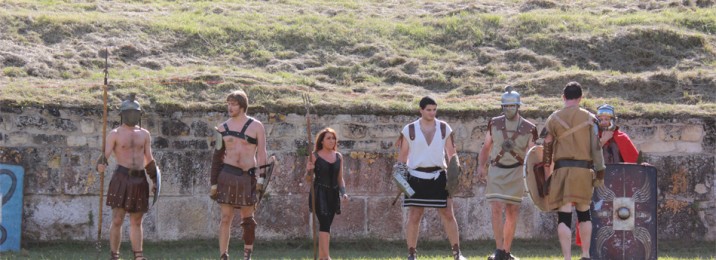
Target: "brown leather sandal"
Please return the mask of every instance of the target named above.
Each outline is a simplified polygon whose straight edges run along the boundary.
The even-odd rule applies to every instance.
[[[147,260],[147,259],[143,257],[143,251],[134,251],[134,259],[137,260]]]
[[[410,247],[409,250],[408,254],[408,258],[406,259],[411,260],[416,260],[417,258],[417,252],[416,248]]]
[[[119,252],[110,252],[111,254],[110,260],[118,260],[120,259],[120,255]]]
[[[251,260],[252,249],[244,249],[244,260]]]
[[[229,256],[228,252],[223,253],[220,257],[220,260],[229,260]]]

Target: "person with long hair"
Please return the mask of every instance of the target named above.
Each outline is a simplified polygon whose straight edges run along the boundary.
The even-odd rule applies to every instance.
[[[324,260],[330,260],[329,248],[330,238],[330,228],[336,214],[341,214],[341,199],[347,199],[346,188],[345,182],[343,176],[343,157],[341,153],[337,151],[338,138],[334,129],[326,128],[319,132],[316,138],[314,152],[310,155],[307,167],[308,173],[313,172],[312,183],[315,193],[315,211],[319,224],[319,259]],[[309,209],[313,210],[313,197],[309,195]]]

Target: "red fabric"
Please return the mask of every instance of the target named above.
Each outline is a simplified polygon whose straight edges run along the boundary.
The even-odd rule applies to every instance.
[[[638,156],[638,151],[633,143],[630,139],[628,135],[616,129],[612,138],[616,143],[619,149],[620,154],[623,159],[625,163],[636,163]]]

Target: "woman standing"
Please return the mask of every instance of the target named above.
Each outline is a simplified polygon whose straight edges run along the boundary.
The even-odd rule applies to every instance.
[[[314,171],[313,183],[316,196],[316,208],[315,212],[319,223],[319,259],[324,260],[330,260],[329,252],[330,234],[330,229],[334,216],[341,213],[340,204],[340,198],[347,199],[345,184],[343,177],[343,155],[337,151],[337,135],[334,129],[326,128],[319,132],[316,138],[314,152],[310,157],[307,167],[308,172]],[[311,201],[314,199],[309,195],[309,208],[313,210]]]

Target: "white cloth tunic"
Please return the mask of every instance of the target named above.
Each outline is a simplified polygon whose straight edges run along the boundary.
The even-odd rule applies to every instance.
[[[409,153],[407,163],[411,175],[423,179],[437,179],[441,170],[431,173],[426,173],[413,170],[420,167],[440,167],[443,169],[447,169],[447,163],[445,160],[445,144],[447,137],[449,137],[452,131],[451,127],[446,122],[446,133],[444,134],[445,138],[442,138],[443,135],[440,128],[440,120],[434,120],[436,131],[429,146],[420,126],[420,119],[410,123],[415,125],[415,140],[410,140],[409,128],[410,124],[406,125],[402,130],[402,133],[409,145]]]

